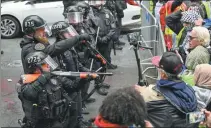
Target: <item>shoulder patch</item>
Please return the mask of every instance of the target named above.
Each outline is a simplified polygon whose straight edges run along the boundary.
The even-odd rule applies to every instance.
[[[34,48],[35,50],[40,51],[44,50],[45,49],[45,45],[41,43],[37,43]]]

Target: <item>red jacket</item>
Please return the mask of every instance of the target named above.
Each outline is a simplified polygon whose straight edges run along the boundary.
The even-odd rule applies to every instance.
[[[181,6],[182,10],[186,10],[187,6],[183,3],[175,9],[174,10],[173,12],[171,11],[172,5],[172,3],[175,1],[172,0],[170,1],[169,1],[163,5],[161,9],[160,10],[160,19],[161,27],[164,32],[165,28],[165,24],[166,26],[165,18],[166,16],[174,12],[179,10]]]
[[[139,5],[136,1],[137,0],[126,0],[128,4],[136,6],[140,6]]]

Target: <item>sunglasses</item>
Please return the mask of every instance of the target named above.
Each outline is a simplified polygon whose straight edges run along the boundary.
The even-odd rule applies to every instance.
[[[190,40],[192,40],[196,38],[198,37],[188,36],[189,41]]]

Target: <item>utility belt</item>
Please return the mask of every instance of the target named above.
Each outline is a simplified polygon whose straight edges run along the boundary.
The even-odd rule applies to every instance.
[[[31,125],[31,126],[35,126],[40,120],[50,120],[51,123],[54,120],[61,122],[63,122],[69,114],[69,110],[72,102],[72,100],[64,90],[59,86],[57,82],[54,83],[56,84],[46,84],[45,89],[41,89],[38,93],[38,96],[36,101],[32,101],[25,99],[21,90],[18,92],[20,100],[21,100],[23,109],[26,117],[25,121],[22,123],[24,123],[23,127],[27,126],[27,127]],[[22,85],[22,87],[27,86],[32,86],[30,85]],[[32,128],[34,127],[29,127]]]
[[[67,99],[62,99],[57,101],[53,104],[49,106],[46,105],[44,106],[36,104],[31,105],[33,106],[27,106],[32,108],[30,117],[26,117],[22,120],[24,121],[19,121],[19,125],[20,124],[22,128],[35,128],[38,123],[40,123],[40,121],[45,122],[45,125],[48,124],[50,128],[51,124],[56,121],[61,123],[65,121],[67,116],[69,116],[69,107],[71,107],[70,103],[69,105]]]

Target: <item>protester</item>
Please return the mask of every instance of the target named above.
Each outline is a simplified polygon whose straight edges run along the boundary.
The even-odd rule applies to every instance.
[[[147,120],[147,111],[145,102],[143,98],[135,88],[133,85],[132,87],[128,87],[120,89],[106,97],[101,106],[99,110],[99,114],[95,119],[94,124],[99,128],[109,128],[107,127],[114,128],[120,128],[124,127],[126,128],[130,126],[152,127],[151,123]]]
[[[210,39],[210,35],[208,29],[204,27],[198,26],[196,27],[194,27],[192,31],[191,31],[189,36],[188,37],[190,53],[188,54],[186,59],[185,66],[190,70],[195,70],[195,67],[199,64],[208,64],[210,61],[210,55],[206,47],[209,46]]]
[[[156,127],[192,127],[196,125],[197,124],[187,124],[186,121],[186,113],[191,112],[197,110],[197,101],[193,88],[187,85],[186,83],[179,79],[178,75],[182,70],[182,64],[181,60],[175,53],[171,52],[165,52],[160,59],[160,57],[154,57],[159,61],[154,61],[153,64],[157,66],[159,68],[159,72],[161,79],[156,82],[156,85],[149,85],[149,87],[139,87],[137,88],[141,94],[144,98],[145,101],[147,102],[148,118],[152,125]]]

